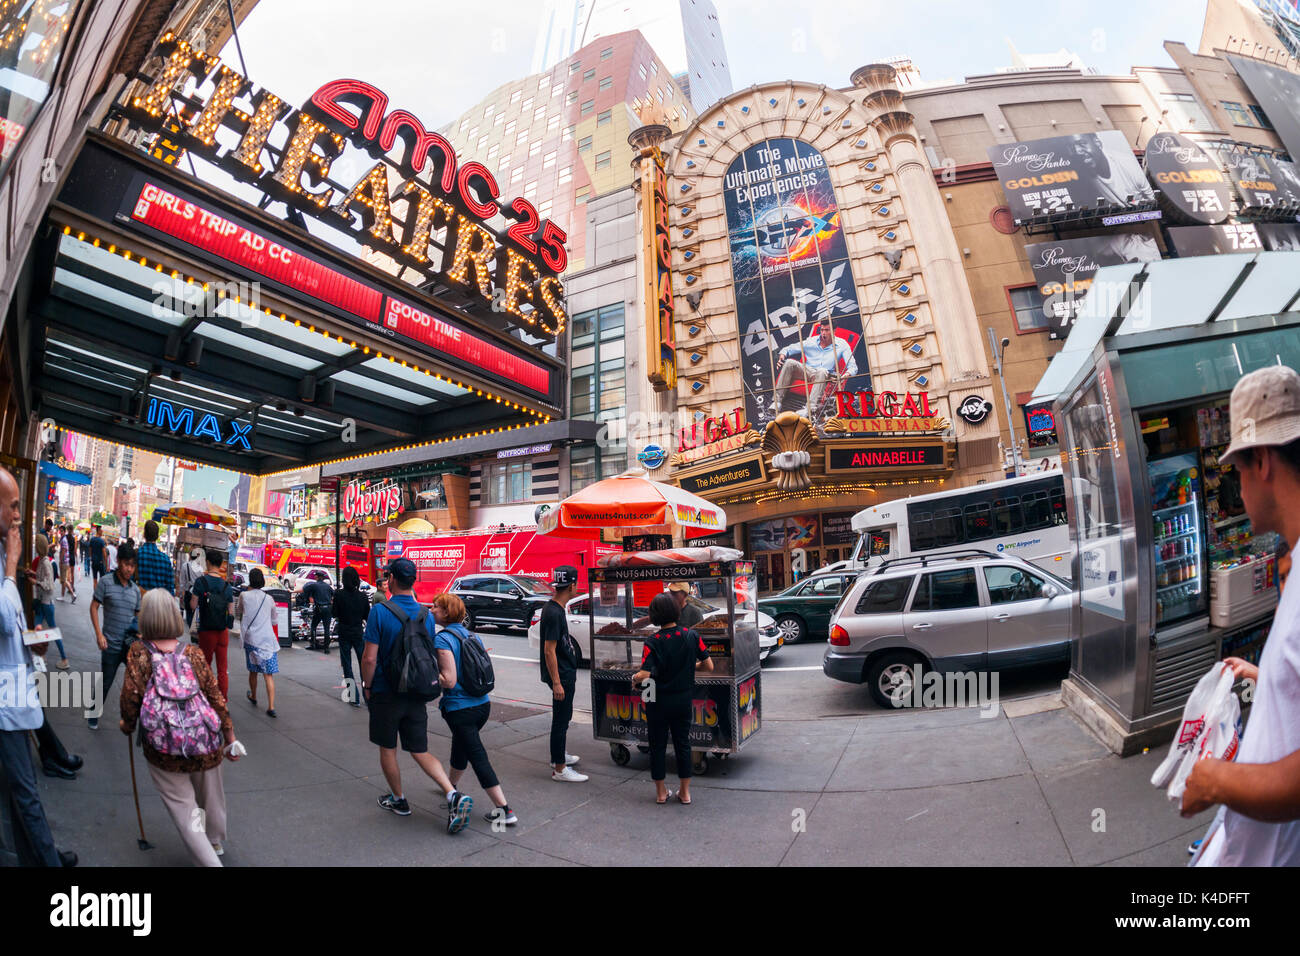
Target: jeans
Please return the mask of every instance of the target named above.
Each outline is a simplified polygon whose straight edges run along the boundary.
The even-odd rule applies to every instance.
[[[316,630],[318,623],[324,622],[324,646],[328,650],[331,626],[331,607],[316,605],[313,609],[310,634],[310,640],[313,645],[316,639]]]
[[[35,626],[39,628],[42,624],[48,628],[55,628],[55,624],[53,603],[44,603],[34,602],[33,611]],[[56,640],[55,643],[59,653],[59,661],[66,660],[66,654],[62,640]]]
[[[0,765],[4,769],[13,808],[15,827],[22,830],[18,840],[20,851],[25,845],[32,858],[28,860],[19,857],[23,865],[62,866],[39,796],[34,763],[32,759],[28,730],[2,730],[0,734]]]
[[[572,718],[576,682],[561,685],[565,695],[562,701],[553,700],[552,719],[550,734],[550,751],[552,766],[563,766],[565,762],[567,729]]]
[[[340,628],[338,635],[339,641],[339,650],[343,674],[346,681],[354,682],[349,685],[357,696],[356,700],[361,700],[361,691],[359,677],[359,668],[364,649],[364,640],[363,633],[358,630]],[[357,676],[355,676],[352,667],[352,655],[354,651],[356,655],[358,664]]]
[[[101,668],[103,676],[103,698],[100,702],[101,707],[105,706],[119,667],[125,663],[127,647],[120,643],[115,645],[110,641],[108,649],[101,651]]]
[[[671,734],[675,753],[678,779],[689,779],[692,774],[692,761],[689,736],[691,721],[692,701],[689,696],[678,699],[646,704],[652,781],[663,781],[666,775],[666,752],[668,739]]]
[[[491,765],[485,748],[480,737],[480,731],[489,718],[490,702],[472,707],[442,711],[442,715],[452,733],[452,746],[450,760],[451,767],[456,770],[464,770],[467,765],[472,765],[480,786],[486,790],[498,785],[499,781]]]

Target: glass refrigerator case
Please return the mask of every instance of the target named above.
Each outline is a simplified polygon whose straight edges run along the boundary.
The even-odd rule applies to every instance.
[[[1162,626],[1207,613],[1207,590],[1205,586],[1205,561],[1199,454],[1195,450],[1176,453],[1149,460],[1148,469],[1153,505],[1153,554],[1157,625]]]

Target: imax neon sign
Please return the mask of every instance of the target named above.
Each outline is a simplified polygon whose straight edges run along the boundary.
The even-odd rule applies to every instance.
[[[208,437],[218,444],[233,445],[251,451],[249,439],[253,425],[231,421],[227,425],[228,433],[224,435],[218,418],[210,412],[200,413],[196,420],[196,409],[177,405],[151,396],[147,416],[147,423],[173,433],[192,438]]]

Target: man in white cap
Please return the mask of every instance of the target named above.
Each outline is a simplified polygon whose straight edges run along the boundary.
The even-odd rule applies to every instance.
[[[1300,586],[1285,587],[1258,667],[1236,658],[1228,658],[1237,676],[1257,682],[1250,716],[1235,763],[1212,759],[1198,762],[1188,779],[1182,805],[1183,815],[1190,816],[1218,803],[1226,806],[1222,828],[1213,834],[1198,863],[1225,866],[1300,866]],[[1300,542],[1300,382],[1300,373],[1278,364],[1252,372],[1239,381],[1231,394],[1230,413],[1233,440],[1219,461],[1233,465],[1240,477],[1242,499],[1256,533],[1277,531],[1293,551]]]

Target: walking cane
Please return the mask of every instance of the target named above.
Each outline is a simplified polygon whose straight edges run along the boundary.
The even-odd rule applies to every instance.
[[[153,845],[146,840],[143,825],[139,801],[134,762],[134,747],[130,735],[127,735],[128,749],[130,757],[130,767],[134,801],[140,833],[138,841],[138,848],[142,851],[153,849]]]

